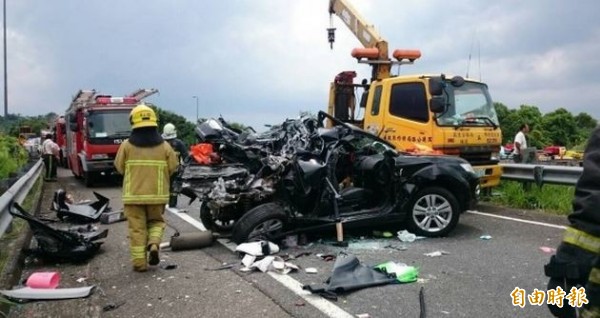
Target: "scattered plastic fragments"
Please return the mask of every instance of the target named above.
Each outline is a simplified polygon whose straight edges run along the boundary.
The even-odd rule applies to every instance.
[[[279,246],[274,243],[266,241],[261,241],[257,242],[243,243],[237,246],[235,250],[249,255],[256,256],[261,256],[274,254],[279,252]]]
[[[359,318],[369,318],[371,317],[370,314],[366,313],[361,313],[363,314],[357,314],[356,317]]]
[[[556,249],[554,248],[543,246],[541,246],[540,249],[541,250],[546,253],[551,254],[552,254],[556,253]]]
[[[480,239],[484,240],[488,240],[492,239],[492,236],[488,235],[484,235],[480,236]]]
[[[376,266],[374,268],[388,274],[392,274],[400,283],[408,283],[417,281],[418,275],[418,269],[413,266],[409,266],[403,263],[396,263],[391,261],[389,262],[383,263]]]
[[[336,256],[332,254],[317,254],[315,255],[325,261],[331,261],[336,259]]]
[[[313,267],[308,267],[310,268],[305,268],[305,272],[311,274],[316,274],[318,272],[317,269]]]
[[[416,235],[407,231],[408,230],[403,230],[398,232],[397,233],[397,237],[403,242],[414,242],[416,239]]]
[[[448,255],[451,253],[444,251],[435,251],[430,253],[426,253],[423,255],[427,256],[432,257],[438,257],[444,255]]]
[[[392,238],[394,236],[392,232],[386,231],[374,231],[372,232],[375,237],[390,238]]]
[[[76,282],[81,283],[85,282],[87,279],[86,277],[81,277],[77,279]]]

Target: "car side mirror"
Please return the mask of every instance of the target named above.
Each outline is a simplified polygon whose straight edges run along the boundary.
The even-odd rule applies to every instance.
[[[433,96],[430,101],[429,107],[431,112],[436,113],[441,113],[445,111],[446,107],[446,98],[443,96]]]

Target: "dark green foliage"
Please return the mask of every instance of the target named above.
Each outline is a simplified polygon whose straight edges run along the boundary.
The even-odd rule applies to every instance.
[[[15,172],[21,168],[27,161],[28,157],[27,153],[24,147],[19,144],[17,138],[0,134],[0,162],[3,164],[0,164],[0,179],[8,177],[10,173]]]
[[[520,182],[506,181],[502,181],[499,187],[495,188],[493,192],[500,194],[492,197],[492,202],[504,206],[522,209],[536,209],[557,214],[561,214],[565,215],[570,213],[572,209],[572,202],[574,195],[575,186],[549,185],[544,185],[541,189],[532,183],[530,189],[525,191],[523,186]]]
[[[547,146],[554,145],[566,146],[569,150],[574,147],[580,148],[584,147],[592,131],[597,126],[597,121],[587,113],[583,113],[573,116],[569,111],[564,108],[560,108],[554,111],[544,114],[543,115],[536,106],[522,105],[517,109],[510,109],[502,103],[494,103],[498,115],[503,136],[503,144],[512,143],[517,132],[522,123],[528,123],[530,130],[528,137],[528,146],[542,149]]]
[[[182,140],[186,145],[188,147],[196,143],[195,130],[195,126],[192,122],[187,121],[185,117],[176,114],[170,111],[165,110],[157,106],[153,105],[149,105],[154,109],[157,115],[158,119],[158,127],[161,134],[165,124],[171,123],[175,126],[177,130],[178,138]]]

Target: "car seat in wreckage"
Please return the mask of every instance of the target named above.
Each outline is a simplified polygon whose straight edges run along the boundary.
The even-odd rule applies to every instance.
[[[76,203],[69,203],[67,199],[67,191],[60,189],[54,193],[52,204],[52,210],[56,211],[57,217],[61,220],[68,218],[84,222],[92,222],[96,221],[100,218],[101,214],[109,209],[109,204],[110,200],[96,192],[93,192],[97,199],[95,202],[87,201]]]
[[[77,231],[67,231],[54,228],[44,223],[27,212],[17,203],[10,203],[9,212],[12,216],[23,219],[28,222],[38,246],[30,251],[39,257],[53,261],[65,261],[80,262],[88,260],[96,254],[103,242],[99,240],[107,237],[108,228],[101,232],[95,231],[85,233],[81,233]]]

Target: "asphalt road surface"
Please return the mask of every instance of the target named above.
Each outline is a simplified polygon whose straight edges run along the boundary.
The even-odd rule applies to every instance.
[[[547,279],[542,272],[551,255],[540,247],[556,248],[560,240],[565,219],[529,212],[495,210],[488,213],[470,212],[463,214],[456,230],[448,238],[428,238],[405,244],[396,238],[376,239],[362,233],[351,233],[349,248],[334,247],[326,242],[334,239],[334,233],[303,247],[284,249],[279,254],[296,255],[304,251],[311,254],[290,261],[301,267],[300,271],[284,275],[256,272],[248,273],[240,271],[240,259],[225,238],[219,244],[200,250],[174,252],[166,250],[161,253],[162,264],[177,264],[177,269],[168,270],[157,268],[145,273],[131,272],[128,256],[126,222],[98,226],[109,229],[109,235],[100,253],[89,262],[77,265],[43,263],[30,259],[23,275],[24,280],[32,271],[57,270],[62,274],[61,287],[75,287],[93,284],[99,287],[90,298],[83,299],[27,303],[12,311],[11,317],[239,317],[355,317],[360,314],[367,314],[371,317],[420,317],[419,290],[423,288],[427,317],[550,317],[546,304],[539,306],[528,303],[522,308],[512,304],[511,292],[518,286],[530,294],[535,288],[546,292]],[[337,301],[330,301],[302,290],[301,286],[307,284],[319,285],[329,277],[333,263],[317,257],[318,253],[338,255],[342,251],[356,256],[364,265],[375,265],[389,260],[419,267],[419,279],[416,283],[388,285],[368,288],[340,296]],[[51,195],[56,188],[62,187],[73,193],[76,199],[93,199],[92,191],[96,191],[110,198],[113,210],[121,209],[120,186],[110,183],[87,189],[67,171],[61,169],[59,183],[46,184],[41,213],[52,218],[52,213],[48,211]],[[182,196],[177,210],[185,212],[166,211],[167,220],[182,232],[195,231],[202,227],[199,218],[199,203],[188,204]],[[204,269],[218,267],[224,263],[236,265],[232,269],[209,271]],[[308,267],[317,268],[317,274],[308,274],[303,270]],[[444,251],[443,256],[431,257],[423,254]],[[173,230],[169,230],[163,239],[167,242]],[[106,305],[118,308],[107,311],[102,310]],[[482,239],[481,235],[490,235],[491,239]],[[86,280],[77,283],[78,277]]]

